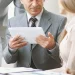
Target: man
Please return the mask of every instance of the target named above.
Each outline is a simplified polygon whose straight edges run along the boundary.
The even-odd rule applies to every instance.
[[[4,57],[7,63],[12,63],[17,62],[17,66],[20,67],[30,67],[44,70],[56,68],[61,66],[61,62],[59,56],[59,48],[56,42],[57,42],[59,35],[63,28],[65,24],[66,18],[65,18],[61,16],[56,15],[45,10],[43,7],[44,0],[21,0],[22,5],[23,4],[26,11],[25,13],[11,19],[10,18],[9,25],[7,26],[12,27],[32,27],[33,24],[35,28],[35,23],[37,27],[42,27],[44,31],[47,36],[47,37],[40,35],[36,38],[37,45],[36,43],[36,45],[32,45],[26,42],[27,41],[23,41],[24,39],[24,38],[18,35],[12,38],[10,37],[9,41],[9,45],[8,46],[4,51]],[[37,22],[34,22],[35,21]]]

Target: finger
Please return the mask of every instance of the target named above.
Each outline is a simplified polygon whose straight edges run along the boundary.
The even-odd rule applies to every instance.
[[[45,44],[45,41],[41,39],[36,39],[37,44],[41,45]]]
[[[14,45],[14,48],[20,48],[28,44],[26,43],[28,42],[22,42],[22,43]]]
[[[70,69],[66,69],[66,73],[69,74],[71,74],[71,70]]]
[[[22,37],[20,35],[16,35],[13,39],[12,41],[15,41],[19,39],[20,38]]]
[[[36,38],[36,42],[38,43],[42,40],[40,38]]]
[[[50,38],[54,38],[52,34],[49,32],[48,33],[48,37]]]
[[[37,36],[36,41],[38,44],[42,41],[40,37],[38,37]]]
[[[42,40],[46,40],[48,38],[42,35],[40,35],[35,39]]]
[[[45,41],[41,40],[36,40],[37,44],[38,44],[44,48],[48,45],[47,44]]]
[[[25,39],[24,38],[19,38],[19,39],[13,42],[13,46],[14,45],[18,44],[22,42],[27,42],[23,40]]]

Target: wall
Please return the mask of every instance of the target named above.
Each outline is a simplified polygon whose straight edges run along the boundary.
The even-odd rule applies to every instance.
[[[48,11],[58,14],[59,13],[58,0],[45,0],[44,5],[44,6]],[[9,6],[8,18],[10,18],[14,16],[14,8],[13,1]]]
[[[44,5],[45,8],[50,11],[57,14],[59,13],[58,0],[45,0]]]

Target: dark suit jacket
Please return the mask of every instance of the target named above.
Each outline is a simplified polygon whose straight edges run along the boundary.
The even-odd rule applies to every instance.
[[[14,53],[11,53],[9,49],[8,50],[8,46],[4,51],[4,57],[7,63],[13,63],[17,61],[17,66],[22,67],[30,67],[31,61],[31,57],[32,55],[32,59],[36,67],[36,68],[45,70],[50,69],[56,68],[61,66],[61,62],[59,56],[59,48],[57,44],[56,43],[56,47],[50,52],[46,49],[41,47],[41,46],[37,44],[38,45],[33,45],[32,49],[33,48],[31,51],[31,45],[29,44],[19,49]],[[58,38],[58,37],[64,26],[66,21],[66,18],[62,17],[63,16],[56,15],[45,10],[44,10],[40,21],[40,25],[38,26],[42,27],[46,35],[47,35],[48,31],[49,32],[53,35],[56,42],[57,42]],[[8,25],[10,26],[8,27],[28,27],[27,18],[26,13],[25,13],[23,14],[22,14],[18,16],[11,19],[10,20]]]

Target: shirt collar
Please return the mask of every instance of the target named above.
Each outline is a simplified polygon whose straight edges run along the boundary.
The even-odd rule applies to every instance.
[[[41,12],[39,13],[41,14],[39,14],[34,18],[37,18],[38,21],[40,21],[42,13],[43,13],[43,8]],[[27,13],[27,17],[29,23],[29,19],[33,16],[26,11]]]

